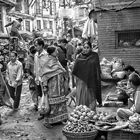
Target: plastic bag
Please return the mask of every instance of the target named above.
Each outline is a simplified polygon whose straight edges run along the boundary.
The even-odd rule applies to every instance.
[[[40,114],[44,114],[44,115],[49,113],[50,109],[48,97],[48,96],[46,93],[45,95],[43,94],[40,100],[39,107],[38,107]]]

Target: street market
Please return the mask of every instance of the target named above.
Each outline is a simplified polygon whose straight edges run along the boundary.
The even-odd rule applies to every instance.
[[[140,47],[140,22],[139,18],[140,8],[140,2],[137,0],[116,0],[112,1],[104,0],[62,0],[46,0],[28,1],[22,0],[12,1],[6,0],[5,2],[0,0],[0,93],[0,140],[113,140],[140,140]]]

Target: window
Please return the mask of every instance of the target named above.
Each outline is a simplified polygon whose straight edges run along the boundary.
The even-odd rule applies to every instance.
[[[122,31],[117,31],[115,32],[116,38],[115,36],[116,42],[116,48],[129,48],[140,47],[140,30],[126,30]]]
[[[2,7],[0,5],[0,32],[3,32],[3,28],[2,15]]]
[[[51,21],[49,21],[49,26],[51,30],[53,27],[53,22]]]
[[[52,15],[52,2],[50,0],[50,15]]]
[[[24,2],[25,12],[27,14],[29,14],[29,0],[25,0]]]
[[[36,0],[36,14],[41,14],[42,10],[42,5],[41,0]]]
[[[21,0],[17,0],[16,2],[15,11],[21,11],[22,9]]]
[[[40,30],[41,28],[41,21],[39,20],[37,20],[37,29]]]
[[[26,31],[29,31],[30,33],[30,21],[25,21]]]
[[[48,24],[47,20],[43,20],[43,25],[44,29],[47,29],[47,22]]]

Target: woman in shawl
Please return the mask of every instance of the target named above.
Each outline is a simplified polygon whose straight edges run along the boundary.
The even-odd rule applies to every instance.
[[[57,53],[57,48],[56,48],[52,46],[47,48],[48,56],[44,65],[42,69],[42,81],[44,94],[47,94],[48,98],[49,106],[49,114],[48,112],[45,116],[45,124],[43,124],[47,127],[50,127],[52,123],[53,124],[58,122],[62,122],[67,119],[68,115],[67,113],[66,100],[65,95],[68,89],[67,86],[68,86],[68,82],[65,77],[65,73],[66,71],[62,66],[58,60],[57,56],[58,52]]]
[[[73,76],[74,74],[77,78],[76,87],[77,92],[76,90],[77,95],[76,99],[77,105],[85,105],[89,107],[93,110],[96,110],[96,98],[100,106],[102,104],[101,91],[101,81],[100,74],[101,72],[100,67],[98,54],[96,52],[92,52],[92,46],[90,42],[85,42],[82,53],[79,55],[75,62],[73,70]]]

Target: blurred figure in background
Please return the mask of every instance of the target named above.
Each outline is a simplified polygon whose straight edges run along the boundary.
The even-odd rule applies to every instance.
[[[11,36],[15,36],[19,38],[21,41],[22,39],[22,38],[20,34],[19,35],[19,30],[21,26],[21,22],[24,20],[21,18],[17,18],[19,19],[14,20],[6,25],[4,26],[7,27],[12,26],[11,29],[10,34]]]
[[[29,49],[29,53],[25,66],[25,72],[28,78],[29,82],[29,89],[32,97],[33,105],[32,104],[33,108],[34,109],[37,111],[38,109],[38,98],[36,90],[36,86],[37,86],[35,82],[34,67],[34,56],[36,52],[35,46],[31,46]]]

